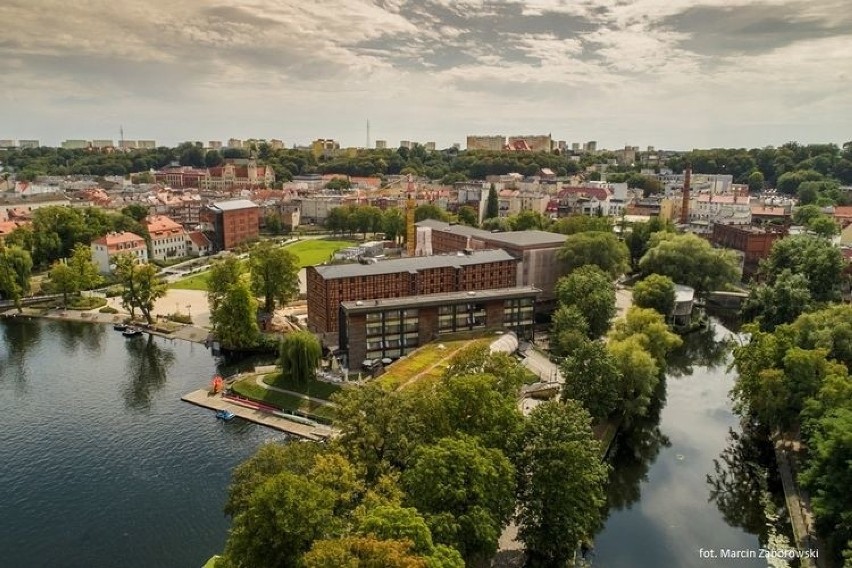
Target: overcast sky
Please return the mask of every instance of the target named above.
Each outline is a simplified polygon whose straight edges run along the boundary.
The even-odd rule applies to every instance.
[[[155,139],[161,144],[241,138],[279,138],[289,145],[306,143],[318,137],[336,138],[345,146],[364,146],[370,119],[372,140],[385,139],[394,147],[403,139],[449,146],[471,134],[552,134],[554,139],[577,143],[597,139],[599,147],[648,146],[676,149],[778,145],[787,141],[841,143],[852,139],[852,5],[849,0],[539,0],[498,2],[473,0],[164,0],[1,0],[0,11],[0,139],[36,138],[51,146],[67,138],[118,138],[121,125],[127,139]]]

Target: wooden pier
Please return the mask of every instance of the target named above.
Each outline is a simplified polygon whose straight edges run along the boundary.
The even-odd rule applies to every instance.
[[[223,398],[221,394],[212,394],[206,389],[201,389],[185,395],[180,399],[195,405],[213,410],[227,410],[233,412],[237,417],[312,441],[322,441],[332,436],[334,431],[331,427],[319,425],[315,426],[298,423],[285,418],[259,409],[241,405],[236,401]]]

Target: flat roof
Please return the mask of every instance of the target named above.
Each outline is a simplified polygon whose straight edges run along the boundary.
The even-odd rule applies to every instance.
[[[213,203],[211,206],[223,211],[228,211],[252,208],[256,208],[259,206],[252,201],[245,199],[234,199],[236,200],[231,200]]]
[[[409,307],[425,307],[449,304],[499,299],[512,299],[539,295],[541,290],[534,287],[527,286],[525,287],[518,287],[461,292],[442,293],[403,297],[396,298],[349,301],[345,301],[340,304],[347,313],[365,313],[375,311],[379,309],[401,309]]]
[[[536,230],[497,232],[492,232],[463,225],[452,225],[448,223],[430,219],[416,223],[419,226],[431,228],[435,231],[449,232],[501,244],[519,247],[549,245],[561,246],[568,236],[558,233]]]
[[[446,267],[458,267],[505,261],[515,261],[515,258],[503,250],[489,250],[475,251],[471,254],[464,253],[415,257],[387,260],[369,264],[350,264],[315,266],[315,270],[325,279],[336,279],[361,276],[367,276],[405,272],[416,272],[421,270]]]

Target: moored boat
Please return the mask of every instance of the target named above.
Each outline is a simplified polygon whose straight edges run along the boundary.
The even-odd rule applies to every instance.
[[[114,330],[123,332],[128,329],[128,325],[121,323],[116,323],[118,324],[114,324],[113,328]]]
[[[127,327],[123,332],[122,330],[122,335],[125,337],[134,337],[142,335],[142,330],[132,327]]]
[[[224,409],[216,410],[216,418],[221,420],[228,421],[232,420],[236,415],[232,412],[228,410]]]

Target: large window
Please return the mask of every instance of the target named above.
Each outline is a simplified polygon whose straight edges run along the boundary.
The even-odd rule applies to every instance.
[[[505,300],[504,305],[504,327],[511,329],[517,333],[522,337],[528,337],[532,330],[534,321],[533,319],[534,303],[532,298],[515,299]]]
[[[372,359],[390,358],[395,359],[415,349],[419,342],[419,316],[417,310],[411,309],[407,310],[390,310],[368,313],[366,317],[367,358]]]

